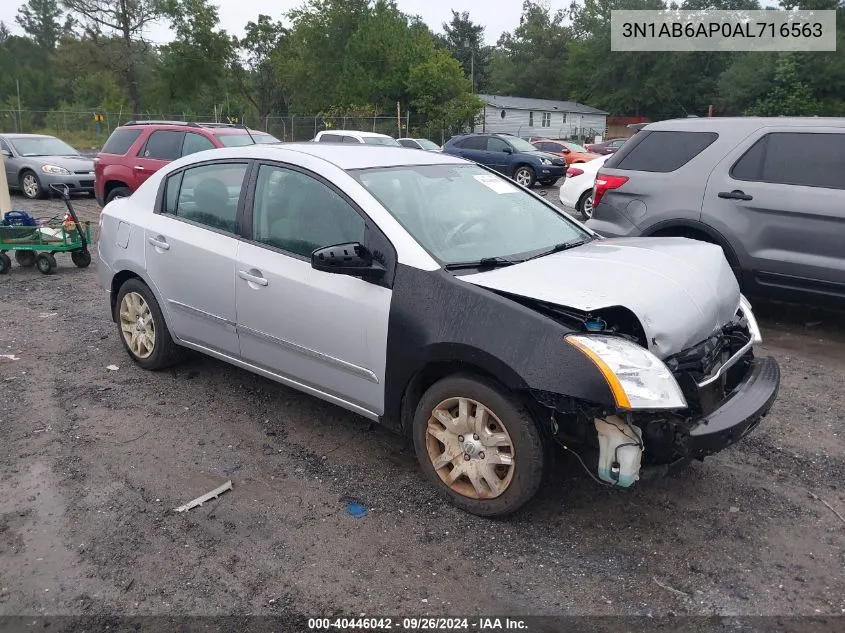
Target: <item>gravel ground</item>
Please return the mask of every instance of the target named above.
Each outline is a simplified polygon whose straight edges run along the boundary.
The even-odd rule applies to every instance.
[[[447,506],[421,479],[410,443],[341,409],[198,354],[174,370],[150,374],[135,366],[123,351],[96,280],[95,268],[77,269],[61,254],[54,277],[16,267],[0,280],[0,353],[20,360],[0,359],[0,615],[90,614],[263,614],[295,617],[331,614],[448,614],[500,613],[544,615],[837,615],[845,612],[845,522],[835,514],[845,515],[845,437],[839,415],[845,378],[845,337],[830,313],[763,304],[764,352],[780,360],[783,376],[780,398],[761,426],[738,445],[671,478],[644,482],[628,491],[610,491],[593,484],[574,460],[563,454],[538,498],[517,516],[505,521],[482,520]],[[235,487],[218,501],[184,514],[167,512],[231,478]],[[58,202],[29,203],[14,196],[15,205],[45,216]],[[98,208],[92,199],[78,199],[79,215],[96,223]],[[345,511],[348,499],[364,503],[370,514],[356,520]]]

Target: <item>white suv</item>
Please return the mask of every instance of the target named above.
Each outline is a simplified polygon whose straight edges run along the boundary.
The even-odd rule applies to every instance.
[[[316,142],[351,143],[401,147],[401,144],[395,139],[387,135],[373,132],[346,130],[338,130],[336,131],[319,131],[313,141]]]

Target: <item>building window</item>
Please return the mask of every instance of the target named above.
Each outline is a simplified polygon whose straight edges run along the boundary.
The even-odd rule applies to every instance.
[[[562,113],[562,123],[564,123],[565,124],[567,120],[567,115],[566,113]]]
[[[550,127],[551,123],[551,113],[547,112],[544,112],[542,116],[542,127]]]
[[[502,109],[504,110],[501,110],[500,116],[503,120],[506,116],[506,110]]]
[[[534,119],[533,112],[529,112],[529,120],[528,125],[529,127],[533,127],[534,123]]]

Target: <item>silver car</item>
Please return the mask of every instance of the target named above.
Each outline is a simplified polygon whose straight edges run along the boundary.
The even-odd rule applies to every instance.
[[[66,184],[72,193],[83,193],[94,194],[94,165],[93,160],[80,155],[78,151],[66,143],[52,136],[33,134],[2,134],[0,138],[0,151],[3,155],[9,188],[19,189],[27,198],[36,199],[49,195],[51,184]]]
[[[308,143],[216,149],[176,160],[150,177],[131,197],[111,202],[102,210],[98,270],[123,345],[136,364],[153,371],[175,363],[188,347],[323,399],[411,436],[425,477],[456,505],[480,516],[506,515],[526,503],[540,487],[554,445],[576,452],[597,480],[614,487],[629,487],[648,469],[663,471],[724,449],[753,429],[772,406],[779,386],[779,367],[773,359],[754,357],[760,331],[719,246],[683,239],[603,239],[533,193],[493,171],[450,155],[399,148]]]

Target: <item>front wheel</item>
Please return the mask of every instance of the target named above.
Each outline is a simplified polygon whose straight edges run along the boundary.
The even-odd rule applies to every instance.
[[[519,184],[527,188],[531,188],[534,185],[536,178],[534,171],[530,166],[522,166],[517,168],[514,174],[514,180]]]
[[[27,199],[39,199],[43,197],[44,193],[42,187],[38,178],[33,171],[28,170],[21,173],[20,184],[21,191]]]
[[[11,268],[11,260],[6,253],[0,253],[0,275],[4,275],[9,273]]]
[[[128,197],[132,194],[128,187],[116,187],[110,191],[105,200],[105,204],[109,203],[116,199]]]
[[[37,254],[35,261],[37,269],[44,275],[50,275],[54,273],[57,267],[57,263],[53,254],[48,252]]]
[[[454,505],[470,513],[487,517],[505,516],[516,511],[533,497],[541,483],[544,471],[545,455],[539,431],[534,421],[522,405],[502,387],[491,381],[466,375],[443,378],[428,389],[418,404],[413,423],[413,437],[417,457],[426,476]]]
[[[71,253],[71,258],[73,262],[77,267],[81,268],[85,268],[89,266],[91,262],[91,256],[89,250],[79,250]]]
[[[34,266],[36,261],[36,255],[35,251],[29,250],[15,250],[15,259],[19,266],[27,268]]]
[[[148,286],[138,279],[130,279],[123,284],[118,292],[116,318],[122,342],[133,361],[145,369],[154,370],[166,368],[179,360],[181,348],[175,344],[170,334],[158,303]]]

